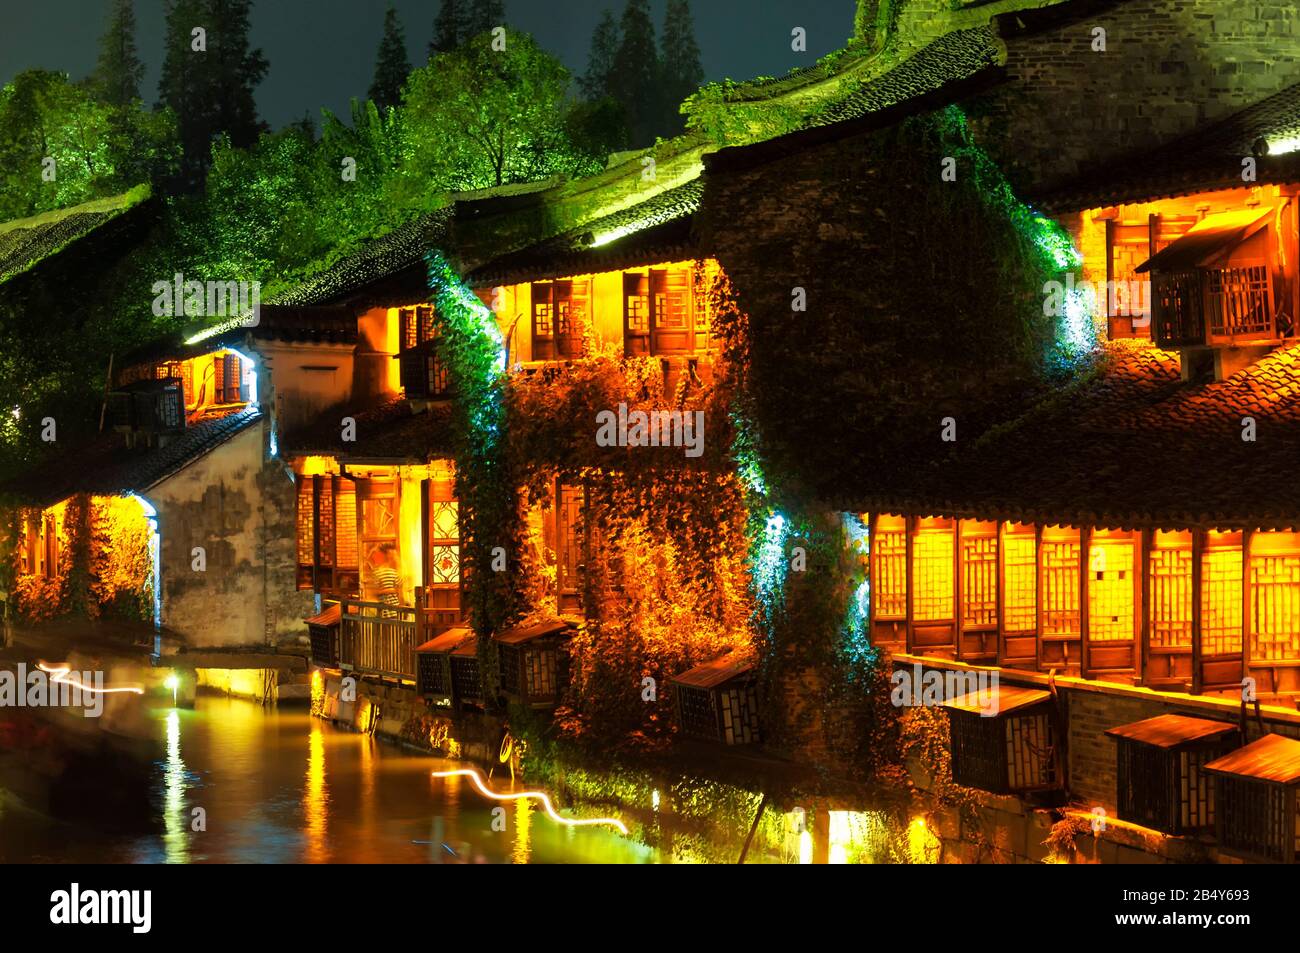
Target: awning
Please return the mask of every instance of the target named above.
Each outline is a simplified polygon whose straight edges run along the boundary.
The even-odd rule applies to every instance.
[[[1248,745],[1206,764],[1202,770],[1210,773],[1251,779],[1284,785],[1290,785],[1300,782],[1300,742],[1277,734],[1268,734]]]
[[[556,618],[513,628],[493,636],[494,640],[502,644],[515,645],[527,643],[540,638],[557,634],[575,627],[573,623],[565,620]]]
[[[752,659],[743,653],[731,652],[718,658],[696,666],[670,679],[670,682],[694,688],[709,689],[718,687],[736,678],[753,672],[755,665]]]
[[[1176,272],[1209,265],[1221,258],[1266,226],[1274,211],[1271,206],[1213,214],[1203,219],[1182,236],[1157,253],[1135,269],[1138,274],[1153,271]]]
[[[327,627],[339,624],[341,617],[341,605],[338,603],[332,603],[325,608],[322,612],[315,616],[304,619],[305,623],[310,626],[318,626]]]
[[[1027,707],[1049,700],[1052,696],[1047,691],[1000,684],[992,687],[986,692],[974,691],[941,703],[942,707],[967,713],[982,715],[990,713],[994,716],[1002,716]]]
[[[1185,743],[1213,740],[1238,731],[1235,725],[1219,721],[1197,718],[1176,714],[1165,714],[1107,730],[1109,736],[1169,750]]]
[[[469,626],[455,626],[444,631],[434,638],[416,647],[414,651],[418,653],[437,653],[450,654],[459,647],[467,640],[475,638],[473,631]]]

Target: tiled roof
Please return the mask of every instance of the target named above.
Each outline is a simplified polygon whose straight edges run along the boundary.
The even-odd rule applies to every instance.
[[[107,199],[93,201],[69,208],[0,224],[0,284],[36,265],[89,235],[143,202],[149,193],[143,189]]]
[[[1236,113],[1153,150],[1129,154],[1088,171],[1069,184],[1033,199],[1047,210],[1072,210],[1175,196],[1199,191],[1242,186],[1243,158],[1257,155],[1256,175],[1258,184],[1300,181],[1300,151],[1266,155],[1259,147],[1260,141],[1276,143],[1300,138],[1300,84],[1296,84]]]
[[[319,273],[269,297],[266,303],[273,305],[305,306],[334,303],[371,284],[397,275],[409,269],[422,271],[424,255],[442,239],[451,214],[450,209],[443,209],[419,217],[366,244],[359,249],[322,268]]]
[[[863,83],[829,108],[812,116],[806,123],[807,127],[825,126],[858,118],[923,97],[948,85],[971,79],[1002,62],[1003,49],[992,27],[986,26],[954,31],[935,40],[881,76]]]
[[[1197,384],[1181,382],[1178,356],[1145,342],[1131,340],[1108,343],[1099,371],[1086,380],[1054,394],[1020,418],[959,447],[946,462],[914,473],[909,484],[867,493],[866,510],[1128,528],[1251,527],[1281,529],[1300,526],[1300,483],[1294,479],[1296,461],[1300,459],[1300,344],[1278,349],[1223,381]],[[1256,440],[1243,440],[1243,419],[1254,418]]]
[[[403,397],[396,397],[376,406],[357,410],[342,408],[324,413],[309,427],[299,432],[282,434],[281,441],[285,454],[319,454],[355,459],[411,461],[424,461],[448,456],[451,450],[450,406],[434,405],[418,411]],[[355,441],[342,441],[342,419],[350,415],[356,422]]]
[[[644,202],[590,221],[578,228],[493,260],[470,272],[467,279],[471,286],[480,287],[606,271],[657,261],[677,260],[694,257],[697,253],[691,239],[691,216],[699,209],[703,188],[701,180],[697,178],[683,185],[659,193]]]
[[[261,419],[262,415],[256,408],[247,408],[241,411],[200,420],[161,447],[128,449],[121,434],[109,432],[99,435],[89,443],[65,452],[40,464],[1,487],[0,491],[13,495],[21,502],[37,505],[48,505],[78,493],[109,495],[145,491],[227,441]]]

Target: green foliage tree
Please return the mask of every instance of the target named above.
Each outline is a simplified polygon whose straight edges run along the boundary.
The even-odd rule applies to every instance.
[[[452,187],[481,187],[531,179],[556,164],[549,150],[564,147],[563,121],[567,110],[568,72],[558,60],[541,49],[528,34],[508,32],[504,50],[494,49],[491,34],[478,34],[455,53],[439,55],[430,65],[413,72],[404,93],[405,121],[425,134],[409,137],[415,175],[426,171],[435,181],[449,181]]]
[[[388,109],[400,103],[401,89],[411,69],[407,56],[404,35],[396,10],[390,5],[385,14],[383,35],[378,50],[374,78],[369,91],[369,97],[380,109]]]
[[[651,144],[661,128],[663,92],[660,80],[661,71],[656,46],[654,26],[650,16],[648,0],[627,0],[620,22],[620,37],[611,91],[626,112],[633,145],[638,147]]]
[[[665,109],[663,128],[668,135],[679,134],[684,128],[684,120],[679,111],[681,102],[699,89],[704,77],[698,45],[696,41],[689,0],[669,0],[666,10],[661,45],[663,101]]]
[[[140,85],[145,69],[136,52],[134,0],[114,0],[107,29],[101,39],[99,59],[92,80],[97,97],[103,102],[118,107],[127,107],[140,97]]]

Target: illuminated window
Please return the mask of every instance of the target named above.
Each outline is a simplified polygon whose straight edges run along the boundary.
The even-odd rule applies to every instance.
[[[1021,633],[1035,631],[1037,623],[1036,586],[1036,537],[1031,533],[1007,533],[1003,536],[1002,547],[1004,582],[1003,630],[1007,632]]]
[[[963,526],[962,547],[962,601],[963,623],[964,627],[995,626],[997,622],[997,540],[995,528],[978,535]]]
[[[536,282],[531,285],[532,302],[533,357],[537,360],[580,357],[583,352],[583,338],[589,305],[589,282],[585,280],[564,280],[548,282]]]
[[[1192,641],[1192,557],[1189,534],[1169,534],[1157,533],[1154,538],[1154,545],[1149,557],[1150,590],[1149,597],[1149,626],[1151,646],[1163,648],[1190,648]]]
[[[1089,639],[1094,642],[1131,640],[1134,636],[1133,544],[1129,541],[1111,540],[1098,540],[1091,544],[1089,554],[1089,580],[1088,591],[1089,613]]]
[[[1300,660],[1300,554],[1293,551],[1290,533],[1261,533],[1254,536],[1250,563],[1251,605],[1250,658],[1256,662]]]
[[[1051,540],[1044,538],[1041,550],[1043,636],[1077,636],[1080,631],[1079,565],[1080,544],[1076,541]]]
[[[875,578],[872,593],[876,603],[875,617],[879,619],[904,619],[906,615],[907,583],[906,572],[906,536],[899,520],[899,528],[883,529],[878,526],[873,544],[875,571]]]
[[[1201,625],[1202,653],[1207,656],[1236,655],[1242,652],[1242,556],[1239,544],[1229,547],[1209,547],[1202,553],[1202,570],[1201,593],[1202,606]]]
[[[953,620],[954,616],[954,543],[952,530],[922,529],[915,536],[913,542],[913,621],[918,622]]]
[[[299,476],[298,492],[296,545],[298,566],[298,589],[312,589],[331,594],[349,594],[355,591],[358,566],[355,483],[347,478],[327,475]]]

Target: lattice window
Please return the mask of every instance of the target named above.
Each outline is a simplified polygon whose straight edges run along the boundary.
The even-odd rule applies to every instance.
[[[963,595],[962,599],[963,623],[965,627],[997,625],[997,537],[963,537],[962,550]]]
[[[664,329],[687,329],[690,323],[690,277],[687,269],[673,269],[661,270],[657,269],[651,272],[651,279],[654,296],[654,311],[656,327]]]
[[[1053,785],[1056,780],[1053,733],[1049,719],[1045,714],[1019,715],[1006,719],[1007,758],[1009,787],[1013,790],[1022,790]]]
[[[314,478],[310,476],[300,476],[298,486],[296,536],[297,559],[300,566],[312,566],[315,561],[315,493]]]
[[[650,319],[650,303],[648,291],[648,279],[644,276],[630,275],[625,277],[625,317],[627,332],[637,334],[649,333]]]
[[[1261,661],[1300,660],[1300,555],[1258,555],[1251,558],[1252,609],[1251,628],[1251,659]]]
[[[907,582],[906,573],[906,532],[899,530],[878,531],[874,541],[876,576],[872,593],[876,601],[876,619],[902,619],[906,617]]]
[[[1043,635],[1072,636],[1080,633],[1079,565],[1080,547],[1078,542],[1044,540],[1041,547]]]
[[[334,565],[335,550],[337,537],[332,479],[327,476],[317,479],[318,509],[317,529],[318,553],[318,565],[329,567]]]
[[[1131,543],[1106,541],[1096,543],[1091,547],[1089,569],[1089,639],[1094,642],[1131,640],[1134,636],[1133,548]]]
[[[1176,648],[1190,648],[1192,641],[1192,555],[1189,549],[1154,549],[1150,554],[1150,603],[1149,607],[1150,643],[1153,647]]]
[[[913,620],[922,622],[950,620],[954,618],[954,545],[952,532],[918,532],[913,541]]]
[[[433,539],[441,542],[458,540],[458,504],[454,501],[432,502],[430,512],[430,534]]]
[[[1037,626],[1036,581],[1036,538],[1031,535],[1008,535],[1003,536],[1002,547],[1004,582],[1003,630],[1007,632],[1033,632]]]
[[[1242,555],[1239,549],[1206,550],[1203,554],[1201,591],[1202,599],[1201,632],[1203,654],[1209,656],[1240,654],[1242,650]]]
[[[460,563],[459,558],[459,546],[453,545],[436,545],[431,547],[430,560],[431,577],[429,583],[433,585],[445,585],[459,582]]]
[[[352,480],[344,478],[335,478],[335,483],[336,565],[341,568],[355,569],[359,567],[359,553],[356,514],[356,487]]]
[[[1263,262],[1207,271],[1209,320],[1212,333],[1223,335],[1260,333],[1270,330],[1272,326],[1270,275],[1268,266]]]
[[[550,338],[554,336],[555,331],[553,306],[549,298],[540,300],[535,297],[533,307],[533,331],[535,337],[544,338]]]
[[[556,684],[557,654],[555,650],[544,648],[531,648],[524,651],[523,656],[527,693],[530,698],[550,698],[556,694]]]

